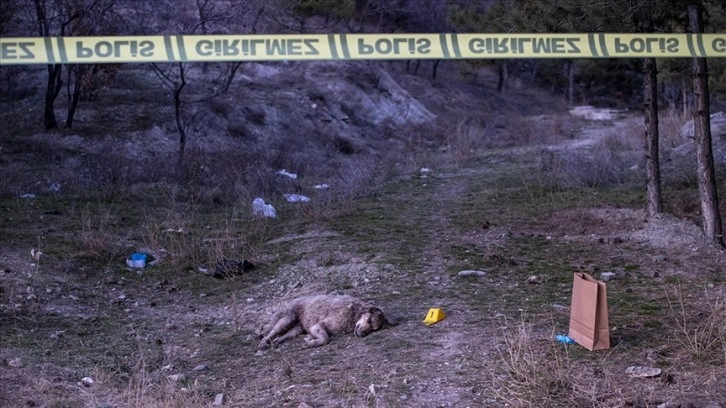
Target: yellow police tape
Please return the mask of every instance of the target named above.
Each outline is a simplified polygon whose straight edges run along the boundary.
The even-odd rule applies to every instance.
[[[133,63],[156,62],[218,61],[330,60],[425,59],[563,58],[706,57],[726,57],[726,34],[611,34],[599,33],[567,34],[475,34],[312,34],[290,35],[179,35],[157,36],[0,38],[0,65],[23,64]]]

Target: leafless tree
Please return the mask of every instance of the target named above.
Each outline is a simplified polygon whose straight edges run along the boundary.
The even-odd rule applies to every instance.
[[[724,246],[721,218],[719,211],[710,126],[710,102],[707,64],[705,58],[693,58],[693,76],[694,108],[693,112],[694,128],[697,162],[697,176],[701,207],[704,232],[709,239],[719,245]],[[688,5],[689,25],[689,31],[693,33],[702,33],[703,29],[702,4],[695,2]]]
[[[93,35],[97,30],[106,28],[105,14],[114,6],[114,0],[33,0],[33,15],[38,34],[43,37],[60,36]],[[84,84],[92,84],[87,76],[93,75],[99,71],[86,66],[78,65],[65,65],[69,107],[64,125],[69,128],[73,125],[73,119],[84,88]],[[45,129],[53,129],[58,127],[55,111],[55,102],[63,87],[63,78],[62,73],[64,68],[63,64],[47,64],[48,75],[46,85],[43,120]]]

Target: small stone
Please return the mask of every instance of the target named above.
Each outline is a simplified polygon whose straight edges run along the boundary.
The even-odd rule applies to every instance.
[[[653,259],[654,262],[662,262],[666,261],[666,256],[662,255],[656,255],[658,256],[654,256]]]
[[[615,273],[609,272],[603,272],[601,275],[601,280],[604,282],[608,282],[616,279],[616,277]]]
[[[208,366],[204,365],[205,364],[201,364],[196,366],[193,368],[193,371],[203,371],[208,369]]]
[[[56,340],[60,338],[64,335],[65,331],[57,331],[53,333],[50,336],[51,339]]]
[[[21,358],[14,358],[7,361],[8,366],[16,368],[21,368],[25,365],[24,364]]]
[[[486,276],[486,272],[485,271],[477,270],[462,270],[457,273],[457,276],[463,277],[468,276],[472,276],[481,277]]]
[[[89,387],[93,385],[95,381],[92,378],[88,377],[83,377],[80,381],[83,386]]]
[[[297,408],[310,408],[312,407],[308,404],[304,402],[301,402],[298,406]]]
[[[527,283],[530,284],[540,284],[541,282],[541,277],[538,275],[532,275],[527,279]]]
[[[662,371],[660,368],[647,367],[637,366],[631,366],[626,369],[625,373],[633,377],[642,378],[646,378],[655,377],[660,375]]]
[[[223,405],[224,395],[223,393],[220,393],[216,394],[214,399],[213,406],[221,406]]]
[[[176,382],[183,381],[185,378],[184,374],[173,374],[166,377],[170,380]]]

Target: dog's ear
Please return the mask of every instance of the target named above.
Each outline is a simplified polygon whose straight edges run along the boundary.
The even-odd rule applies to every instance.
[[[372,307],[369,309],[369,313],[382,319],[383,323],[383,328],[391,327],[396,325],[397,324],[391,321],[390,321],[383,311],[383,310],[377,307]]]

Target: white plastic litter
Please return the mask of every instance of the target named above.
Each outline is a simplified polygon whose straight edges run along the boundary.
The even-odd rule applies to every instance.
[[[274,207],[270,204],[266,204],[264,200],[258,197],[254,199],[252,204],[253,210],[253,214],[258,216],[262,216],[270,218],[276,218],[276,211]]]
[[[314,186],[315,189],[318,190],[325,190],[329,189],[329,185],[326,183],[322,183],[324,184],[319,184]]]
[[[287,177],[288,177],[292,179],[297,179],[297,174],[288,172],[286,169],[281,169],[283,170],[280,170],[276,173]]]
[[[284,194],[284,196],[288,202],[294,203],[295,202],[309,202],[310,198],[306,196],[298,194]]]

